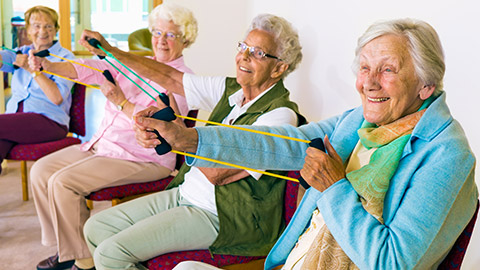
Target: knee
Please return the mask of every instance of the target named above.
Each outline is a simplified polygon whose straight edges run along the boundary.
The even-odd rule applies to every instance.
[[[124,246],[113,239],[109,238],[103,241],[98,245],[93,254],[94,262],[97,269],[138,269],[134,266],[138,263],[138,261]]]
[[[38,159],[32,166],[30,172],[30,177],[32,185],[32,188],[36,189],[37,188],[46,188],[48,181],[52,174],[50,171],[51,171],[48,167],[48,162],[43,162],[42,159]]]

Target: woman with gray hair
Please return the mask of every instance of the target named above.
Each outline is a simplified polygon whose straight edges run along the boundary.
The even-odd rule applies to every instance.
[[[144,130],[157,130],[175,150],[193,153],[200,156],[257,169],[299,170],[308,188],[293,218],[267,257],[264,269],[271,269],[279,265],[286,269],[437,269],[473,216],[478,205],[478,190],[475,183],[475,159],[462,128],[449,112],[442,85],[445,68],[442,46],[434,29],[425,22],[409,19],[403,19],[375,23],[360,37],[356,55],[356,87],[363,105],[335,117],[296,128],[291,126],[273,127],[251,127],[256,130],[289,136],[309,141],[322,137],[326,152],[303,143],[220,127],[187,129],[167,122],[149,118],[148,110],[136,114],[137,138],[144,147],[154,147],[159,142]],[[197,159],[189,161],[189,165],[203,167],[222,167],[220,165]],[[191,269],[202,269],[194,263],[183,265]]]
[[[101,85],[101,90],[107,99],[104,111],[104,116],[96,132],[89,141],[79,146],[72,146],[43,157],[34,164],[31,170],[31,176],[34,201],[40,222],[42,233],[42,244],[48,246],[56,245],[58,253],[40,262],[36,268],[41,270],[62,269],[70,266],[79,269],[89,269],[93,267],[93,260],[83,236],[83,226],[90,214],[85,197],[92,192],[107,187],[146,182],[168,177],[175,168],[176,156],[173,152],[162,156],[157,155],[154,149],[146,149],[137,144],[132,126],[132,116],[137,112],[157,103],[122,74],[126,74],[153,97],[159,95],[145,83],[136,78],[124,67],[117,65],[120,72],[104,60],[94,59],[77,59],[76,61],[97,70],[66,62],[51,62],[43,58],[35,57],[32,52],[29,60],[33,70],[43,69],[84,83]],[[173,69],[188,73],[193,73],[184,63],[183,50],[195,41],[197,33],[197,23],[190,10],[174,4],[163,4],[156,7],[149,16],[149,27],[152,31],[153,57],[141,57],[146,59],[167,65]],[[188,107],[184,96],[173,94],[179,115],[188,115]],[[115,80],[116,85],[106,80],[103,73],[97,71],[107,69]],[[162,93],[168,92],[159,85],[152,82],[153,87]]]
[[[184,165],[165,191],[141,198],[104,211],[90,218],[85,225],[85,237],[94,257],[96,269],[135,269],[143,267],[138,262],[173,251],[209,249],[212,254],[225,254],[251,256],[265,256],[273,245],[284,228],[283,215],[283,195],[285,191],[285,182],[274,177],[240,169],[215,169],[191,167]],[[255,17],[244,40],[238,43],[236,78],[228,78],[224,76],[206,77],[183,73],[159,62],[144,59],[110,46],[99,33],[88,31],[83,32],[83,44],[94,53],[103,55],[103,51],[90,47],[86,39],[94,38],[100,41],[101,46],[140,74],[156,82],[172,92],[185,96],[189,107],[210,112],[210,121],[233,125],[300,125],[306,122],[299,112],[296,104],[289,100],[289,91],[283,86],[283,78],[297,66],[301,59],[301,49],[297,33],[285,19],[269,14],[263,14]],[[160,109],[151,106],[148,110],[151,116]]]

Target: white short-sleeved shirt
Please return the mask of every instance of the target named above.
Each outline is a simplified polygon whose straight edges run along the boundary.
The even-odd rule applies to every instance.
[[[186,99],[190,110],[197,109],[211,112],[220,100],[225,90],[226,77],[213,77],[199,76],[185,73],[183,76],[183,83]],[[180,194],[186,199],[194,205],[211,212],[217,216],[214,186],[198,168],[192,167],[190,171],[186,173],[184,182],[179,186]],[[259,116],[253,125],[274,126],[289,124],[296,126],[298,122],[298,117],[294,111],[285,107],[281,107]],[[241,89],[229,97],[229,104],[234,107],[229,114],[222,122],[224,124],[231,124],[262,96],[270,90],[272,86],[254,99],[242,106],[243,98],[244,100],[243,90]],[[262,174],[254,172],[249,172],[257,181]]]

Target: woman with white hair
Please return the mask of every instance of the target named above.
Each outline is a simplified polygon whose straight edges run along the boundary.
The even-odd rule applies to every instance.
[[[83,237],[83,226],[90,214],[85,202],[85,196],[94,191],[107,187],[142,182],[146,182],[167,177],[175,168],[176,156],[173,152],[162,156],[157,155],[154,149],[146,149],[137,144],[132,127],[132,116],[138,111],[157,104],[152,99],[121,73],[104,60],[90,59],[79,59],[75,61],[100,70],[108,70],[115,79],[116,85],[106,81],[102,73],[70,62],[52,62],[32,55],[30,57],[32,68],[38,70],[41,66],[45,70],[89,84],[100,84],[102,92],[107,98],[102,122],[91,140],[79,146],[72,146],[46,156],[35,163],[31,170],[31,176],[34,200],[42,231],[42,244],[49,246],[56,245],[59,253],[39,263],[36,269],[62,269],[71,266],[75,269],[89,269],[93,267],[92,257]],[[142,57],[166,65],[180,72],[193,73],[184,63],[183,50],[194,42],[197,34],[197,23],[190,10],[174,4],[163,4],[156,7],[149,15],[149,28],[152,33],[153,57]],[[158,95],[153,89],[132,74],[125,68],[117,64],[117,67],[131,78],[152,96]],[[180,114],[187,115],[188,107],[184,97],[173,93]],[[166,93],[166,89],[152,82],[151,85],[158,91]]]
[[[461,125],[450,114],[443,89],[445,67],[443,50],[436,31],[426,22],[410,19],[402,19],[374,23],[358,40],[355,63],[356,87],[363,105],[331,118],[299,127],[251,127],[260,131],[285,135],[309,141],[318,138],[323,139],[326,151],[322,151],[303,143],[220,127],[187,129],[174,124],[150,118],[147,110],[136,115],[137,137],[145,147],[154,147],[159,142],[144,130],[157,130],[175,150],[258,169],[299,170],[309,187],[289,224],[268,255],[265,264],[265,269],[273,269],[282,264],[284,270],[309,269],[437,269],[473,216],[477,207],[478,191],[475,182],[475,159]],[[211,269],[189,261],[176,269]],[[222,167],[216,164],[197,159],[188,163],[194,166]]]
[[[209,249],[212,254],[224,254],[254,256],[265,256],[284,228],[283,213],[283,195],[285,191],[285,182],[274,177],[238,169],[213,169],[183,166],[165,191],[125,203],[92,216],[85,225],[85,237],[92,251],[97,269],[133,269],[142,268],[140,262],[165,253],[184,250]],[[103,52],[88,45],[86,38],[94,38],[100,41],[102,47],[142,75],[158,83],[171,91],[185,96],[189,107],[211,112],[209,120],[234,125],[301,125],[306,121],[299,113],[296,104],[289,100],[289,91],[283,86],[283,78],[296,68],[302,57],[298,35],[289,22],[282,18],[267,13],[255,17],[244,40],[237,44],[238,52],[236,56],[237,78],[217,77],[203,77],[180,72],[156,61],[148,61],[110,46],[99,33],[84,30],[82,42],[94,53],[99,54]],[[160,109],[152,107],[148,109],[152,114]]]

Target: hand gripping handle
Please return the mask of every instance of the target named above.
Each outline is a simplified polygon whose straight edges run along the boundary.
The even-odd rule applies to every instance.
[[[309,145],[310,146],[325,152],[325,149],[323,141],[321,138],[316,138],[310,141]],[[303,179],[304,178],[300,176],[299,180],[298,178],[300,184],[306,189],[307,189],[311,186]]]
[[[97,39],[91,38],[93,39],[89,39],[88,42],[91,46],[96,48],[99,49],[100,49],[100,43]],[[97,55],[100,59],[104,59],[105,57],[106,56]]]
[[[165,107],[165,108],[157,112],[150,117],[152,118],[165,121],[172,121],[176,119],[176,117],[172,108],[170,107]],[[168,143],[156,130],[151,131],[154,132],[157,136],[161,143],[155,147],[155,151],[156,151],[158,155],[162,155],[172,150],[171,146]]]

